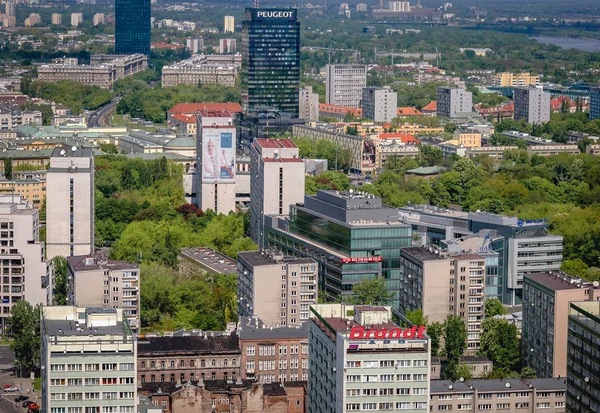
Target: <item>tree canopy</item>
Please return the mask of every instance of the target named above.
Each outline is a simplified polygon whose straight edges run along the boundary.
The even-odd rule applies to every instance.
[[[8,319],[9,330],[9,334],[13,339],[10,343],[11,348],[15,353],[15,357],[18,364],[25,368],[34,369],[40,365],[40,350],[41,346],[40,337],[40,325],[41,305],[33,306],[28,302],[24,300],[20,300],[11,307],[11,315]]]
[[[352,304],[361,305],[386,305],[392,300],[393,294],[386,289],[384,278],[373,278],[371,279],[365,279],[353,286],[352,290],[353,294],[349,299]]]

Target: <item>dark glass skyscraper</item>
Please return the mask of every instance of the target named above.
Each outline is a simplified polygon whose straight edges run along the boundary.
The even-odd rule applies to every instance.
[[[298,117],[299,108],[300,44],[300,24],[297,17],[297,9],[253,9],[246,9],[246,19],[243,23],[243,56],[242,77],[244,109],[246,113],[259,112],[267,108],[274,109],[287,113],[294,117]]]
[[[151,30],[151,0],[116,0],[115,5],[115,50],[117,54],[134,54],[138,53],[150,55]]]

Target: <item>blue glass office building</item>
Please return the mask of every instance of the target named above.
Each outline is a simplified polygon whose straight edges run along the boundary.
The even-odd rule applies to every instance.
[[[272,109],[289,114],[293,117],[298,117],[299,107],[300,47],[300,24],[297,17],[297,9],[253,9],[246,9],[246,19],[243,23],[242,45],[243,53],[242,75],[243,101],[245,113],[256,113],[268,109]]]
[[[151,32],[151,0],[116,0],[115,5],[115,52],[118,54],[140,54],[150,55]]]

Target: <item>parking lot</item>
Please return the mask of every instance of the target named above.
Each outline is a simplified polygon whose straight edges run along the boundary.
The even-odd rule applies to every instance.
[[[15,398],[21,395],[26,395],[31,400],[35,401],[37,396],[38,400],[41,396],[38,388],[36,393],[31,393],[31,389],[32,383],[29,377],[19,378],[19,371],[14,366],[14,354],[7,345],[0,345],[0,389],[3,389],[5,385],[13,385],[23,390],[15,392],[7,392],[1,391],[2,400],[0,402],[0,413],[24,413],[28,410],[22,407],[21,403],[16,403]]]

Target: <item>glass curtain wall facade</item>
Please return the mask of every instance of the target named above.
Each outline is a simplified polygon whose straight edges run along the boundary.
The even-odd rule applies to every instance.
[[[300,24],[297,17],[297,9],[246,9],[246,19],[243,23],[242,44],[242,82],[244,107],[246,114],[260,112],[265,110],[274,109],[288,114],[297,119],[299,112],[300,43]]]
[[[150,55],[151,32],[151,0],[116,0],[115,5],[115,52],[118,54],[140,54]]]

